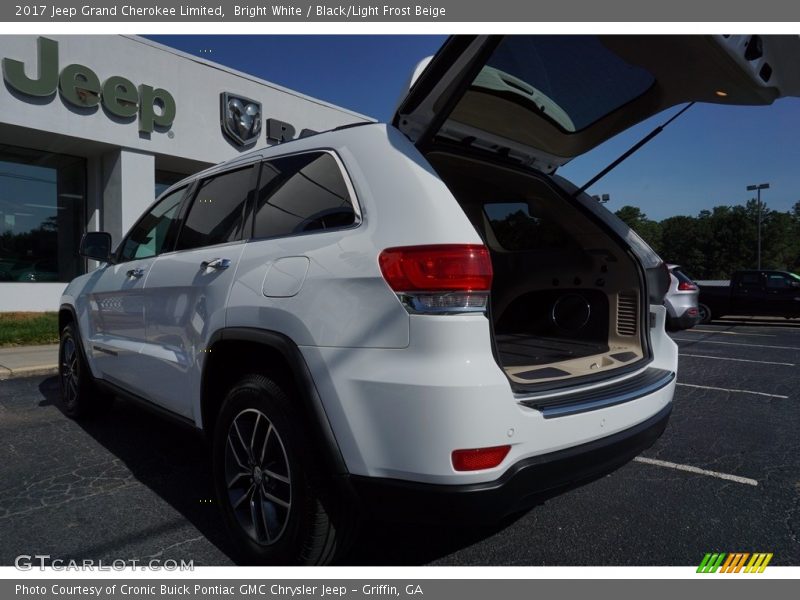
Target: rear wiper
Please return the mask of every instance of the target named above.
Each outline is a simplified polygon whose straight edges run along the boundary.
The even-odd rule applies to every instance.
[[[621,163],[664,130],[667,126],[690,108],[696,102],[692,101],[684,107],[664,123],[656,128],[615,160],[596,175],[574,193],[572,197],[577,197],[619,165]]]

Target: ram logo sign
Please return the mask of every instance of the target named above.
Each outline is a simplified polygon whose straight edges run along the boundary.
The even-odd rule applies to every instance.
[[[238,146],[248,146],[256,142],[260,135],[262,126],[262,107],[261,103],[242,96],[223,91],[221,95],[221,125],[223,133]]]

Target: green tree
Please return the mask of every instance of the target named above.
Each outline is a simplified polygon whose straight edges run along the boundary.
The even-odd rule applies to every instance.
[[[661,252],[661,227],[658,222],[648,219],[646,215],[637,207],[626,205],[619,209],[615,214],[638,234],[657,252]]]
[[[698,218],[687,216],[674,216],[661,221],[662,248],[661,253],[662,258],[669,263],[680,264],[690,276],[700,279],[707,277],[707,267],[703,250],[698,242],[701,225]]]

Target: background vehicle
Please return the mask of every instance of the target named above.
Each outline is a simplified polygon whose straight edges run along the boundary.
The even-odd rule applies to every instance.
[[[785,271],[760,270],[736,271],[730,281],[698,281],[700,290],[699,305],[701,322],[706,323],[713,319],[729,315],[768,316],[778,316],[788,318],[800,318],[800,275]]]
[[[700,317],[698,307],[699,288],[682,270],[679,265],[668,264],[671,278],[670,286],[664,300],[668,315],[667,320],[667,330],[674,331],[693,328],[699,321]]]
[[[165,192],[112,252],[109,234],[89,233],[82,240],[83,255],[107,263],[70,283],[61,301],[61,378],[65,412],[77,416],[93,407],[97,388],[146,403],[207,433],[212,443],[213,476],[222,515],[245,561],[327,563],[346,544],[355,511],[377,510],[396,517],[495,519],[530,505],[538,493],[596,476],[627,461],[659,438],[669,419],[677,369],[677,347],[665,332],[668,273],[662,261],[637,235],[588,195],[554,173],[557,166],[662,109],[694,98],[720,100],[712,89],[727,89],[726,102],[769,103],[784,90],[759,80],[757,66],[741,63],[746,38],[499,36],[452,37],[415,80],[391,125],[365,123],[250,152],[179,183]],[[662,59],[678,51],[695,59],[689,86],[682,62]],[[782,54],[774,53],[772,72],[783,71]]]

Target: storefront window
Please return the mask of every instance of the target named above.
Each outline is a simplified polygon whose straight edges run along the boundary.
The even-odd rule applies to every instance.
[[[84,159],[14,147],[0,144],[0,282],[67,282],[84,271],[84,262],[77,254],[80,238],[85,228],[86,186],[86,167]]]
[[[186,175],[158,169],[155,172],[155,198],[159,197],[164,191],[174,184],[188,176]]]

